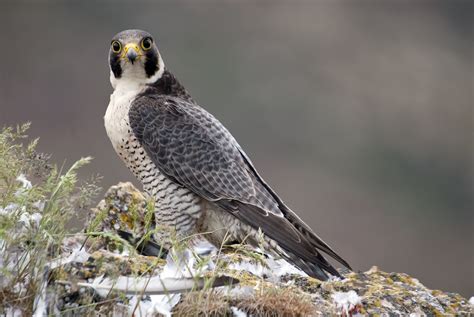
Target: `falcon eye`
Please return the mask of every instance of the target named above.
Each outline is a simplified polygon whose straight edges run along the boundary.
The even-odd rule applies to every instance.
[[[151,38],[147,37],[143,39],[141,43],[141,46],[145,51],[151,49],[152,45],[152,41],[153,42]]]
[[[118,53],[120,52],[122,47],[121,43],[117,41],[113,41],[111,45],[112,50],[114,53]]]

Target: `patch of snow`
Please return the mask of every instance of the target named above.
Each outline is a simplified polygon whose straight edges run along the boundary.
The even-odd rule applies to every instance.
[[[345,279],[343,279],[337,276],[331,275],[329,275],[329,279],[328,277],[327,282],[332,282],[343,281],[344,283]]]
[[[26,191],[32,188],[32,184],[31,183],[26,177],[24,174],[20,174],[16,179],[17,181],[21,183],[21,188],[20,188],[16,191],[15,196],[18,196],[22,194]],[[19,205],[14,203],[10,203],[10,204],[3,208],[0,208],[0,215],[8,215],[15,211],[17,211],[19,207]],[[25,211],[23,207],[22,211]]]
[[[181,294],[171,294],[169,295],[151,295],[144,298],[140,296],[133,296],[130,301],[129,306],[129,313],[132,314],[134,310],[139,312],[138,316],[143,316],[150,317],[158,315],[171,316],[171,312],[173,308],[177,305],[181,298]]]
[[[17,205],[19,204],[11,203],[4,208],[0,208],[0,215],[8,216],[9,215],[17,210],[19,206]]]
[[[19,228],[18,233],[20,234],[24,233],[28,229],[35,229],[39,228],[40,222],[42,218],[42,216],[40,213],[36,212],[32,214],[29,214],[23,206],[22,211],[18,223],[24,224],[24,228]]]
[[[182,251],[177,251],[173,249],[167,254],[166,263],[160,276],[163,278],[190,278],[194,275],[192,273],[195,262],[195,259],[192,253],[189,249],[185,249]]]
[[[28,180],[24,174],[20,174],[16,179],[17,181],[21,183],[23,188],[27,190],[31,189],[32,187],[32,183]]]
[[[381,304],[382,306],[390,309],[394,309],[394,307],[391,303],[384,299],[381,302]]]
[[[0,287],[5,287],[3,286],[8,285],[18,272],[22,271],[28,264],[30,259],[30,254],[20,247],[12,248],[7,250],[8,247],[4,240],[0,240],[0,268],[4,269],[11,274],[0,274]],[[20,289],[14,292],[22,291]]]
[[[37,200],[34,204],[33,202],[33,206],[39,210],[39,211],[43,211],[45,206],[45,202],[43,201],[38,200],[38,202]]]
[[[156,316],[157,314],[161,314],[165,316],[171,316],[171,311],[177,304],[180,300],[182,294],[175,294],[171,295],[151,295],[151,302],[152,302],[151,306],[147,311],[147,316]]]
[[[263,275],[266,270],[260,263],[256,263],[247,261],[242,261],[238,262],[233,262],[229,264],[229,269],[232,269],[238,271],[244,271],[249,272],[254,275],[259,277],[263,276]]]
[[[287,274],[295,274],[303,276],[307,276],[307,274],[290,264],[286,261],[282,259],[275,260],[271,257],[265,262],[267,262],[269,273],[268,275],[273,275],[279,277],[280,277]]]
[[[48,282],[47,276],[45,273],[45,277],[43,280],[41,287],[38,295],[37,293],[35,298],[34,305],[34,312],[32,316],[35,317],[39,317],[48,316],[47,307],[46,295]]]
[[[40,222],[42,218],[42,215],[40,213],[36,212],[32,214],[31,213],[30,220],[31,221],[35,224],[36,228],[39,228]]]
[[[161,272],[160,277],[164,279],[169,278],[192,278],[201,275],[205,272],[211,271],[215,266],[213,262],[209,259],[204,265],[200,265],[196,268],[196,257],[190,249],[186,249],[179,251],[172,249],[168,254],[166,260],[166,264]]]
[[[245,271],[257,276],[261,277],[265,275],[276,281],[278,281],[281,276],[288,274],[295,274],[303,276],[308,276],[300,270],[283,259],[275,260],[273,257],[269,256],[266,260],[267,267],[262,265],[262,264],[249,261],[245,261],[235,262],[230,263],[229,268],[240,271]]]
[[[5,316],[8,317],[22,317],[23,315],[22,310],[18,308],[11,307],[7,307],[6,309],[5,307]]]
[[[234,317],[246,317],[248,316],[247,313],[246,313],[238,308],[234,306],[232,306],[231,309]]]
[[[58,267],[72,262],[76,262],[83,263],[87,261],[91,255],[79,244],[73,248],[70,255],[66,257],[61,257],[52,261],[47,264],[50,269],[54,269]]]
[[[128,247],[123,248],[122,250],[116,249],[113,251],[111,252],[114,254],[125,257],[129,257],[130,255],[130,251]]]
[[[100,286],[103,286],[107,281],[108,283],[108,279],[104,278],[104,275],[101,275],[94,278],[91,283],[78,283],[78,286],[84,286],[93,288],[96,291],[98,295],[102,297],[106,297],[109,293],[110,289],[106,289]]]
[[[198,255],[208,255],[217,251],[217,248],[206,240],[202,239],[200,241],[196,243],[197,244],[193,246],[192,251]]]
[[[89,259],[90,255],[85,249],[85,248],[80,247],[75,249],[74,249],[70,255],[69,255],[65,261],[65,263],[76,262],[84,263],[85,262]]]
[[[249,286],[243,286],[239,284],[229,289],[230,288],[225,288],[225,294],[229,296],[231,298],[239,298],[250,297],[254,295],[255,294],[255,290],[253,287]]]
[[[361,299],[358,295],[354,290],[351,290],[347,292],[335,292],[332,296],[332,297],[337,309],[347,316],[349,315],[349,311],[350,313],[356,306],[361,304]]]
[[[30,223],[30,215],[27,213],[21,213],[19,221],[20,222],[26,225],[29,225]]]
[[[474,306],[474,296],[473,296],[468,300],[470,301],[468,301],[470,305]]]

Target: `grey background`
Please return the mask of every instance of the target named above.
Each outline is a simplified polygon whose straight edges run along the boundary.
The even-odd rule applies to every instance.
[[[40,137],[40,150],[54,154],[55,162],[70,164],[81,156],[91,155],[96,158],[83,174],[101,173],[105,188],[119,181],[135,180],[115,154],[103,128],[103,117],[111,91],[107,61],[108,46],[113,35],[126,28],[142,28],[155,35],[167,66],[185,85],[197,101],[222,121],[240,142],[265,178],[297,213],[357,269],[365,270],[376,264],[384,270],[411,273],[430,287],[474,295],[473,256],[472,168],[473,6],[469,1],[394,1],[239,2],[76,2],[0,2],[0,126],[32,121],[31,135]]]

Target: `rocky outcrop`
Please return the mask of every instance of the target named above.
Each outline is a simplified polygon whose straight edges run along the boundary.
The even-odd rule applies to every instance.
[[[415,278],[403,273],[386,273],[374,267],[365,272],[340,271],[345,279],[334,279],[324,282],[307,276],[282,260],[270,258],[244,245],[236,245],[217,249],[204,242],[190,244],[185,241],[177,240],[172,250],[163,250],[153,238],[153,232],[159,230],[159,225],[154,223],[153,206],[144,195],[129,183],[121,183],[110,188],[101,202],[91,211],[85,233],[67,238],[63,243],[63,257],[50,264],[46,287],[43,295],[39,297],[43,301],[41,314],[59,314],[69,316],[98,314],[120,316],[156,316],[161,315],[192,316],[262,316],[391,315],[407,315],[411,314],[432,316],[451,315],[468,315],[473,313],[473,306],[460,295],[427,288]]]

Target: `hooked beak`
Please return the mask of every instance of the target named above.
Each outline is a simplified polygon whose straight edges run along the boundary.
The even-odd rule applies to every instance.
[[[138,57],[142,55],[138,54],[140,53],[140,49],[138,45],[136,44],[130,43],[125,46],[121,57],[124,59],[126,58],[133,64]]]

